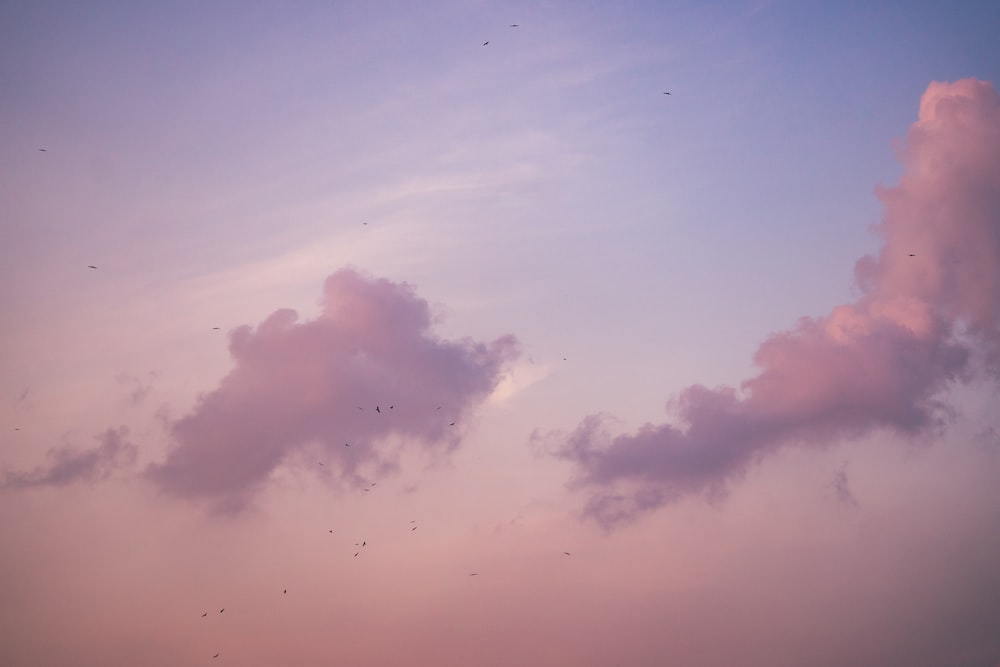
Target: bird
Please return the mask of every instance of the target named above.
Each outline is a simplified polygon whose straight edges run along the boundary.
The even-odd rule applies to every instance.
[[[221,608],[219,612],[220,614],[223,613],[225,608]]]
[[[324,463],[320,461],[321,462],[317,462],[318,464],[319,465],[325,467],[325,464]]]
[[[411,529],[411,532],[416,530],[417,528],[417,526],[413,526]]]
[[[362,491],[369,492],[370,492],[370,489],[366,488],[363,488]]]
[[[373,487],[377,484],[377,482],[373,482],[369,485]]]
[[[671,93],[669,92],[665,92],[662,94],[667,95],[671,95]]]
[[[564,552],[566,551],[562,552],[566,555],[570,556],[573,555],[569,552]]]
[[[483,43],[483,46],[485,46],[489,44],[489,41],[487,41]]]
[[[448,425],[453,426],[455,425],[455,422],[452,422]]]
[[[380,413],[380,409],[378,405],[376,407],[376,412],[379,413]]]
[[[214,658],[218,658],[220,654],[221,653],[218,653],[214,655],[213,658],[214,660]]]
[[[333,532],[332,528],[331,530],[328,530],[328,532],[332,534]]]
[[[345,443],[345,447],[350,447],[350,444],[349,443]]]
[[[362,543],[362,547],[366,546],[366,541],[363,541]]]
[[[47,152],[47,150],[43,148],[42,148],[37,149],[41,152]]]
[[[211,329],[216,330],[220,330],[220,327],[214,327]]]
[[[202,617],[206,617],[207,616],[207,612],[206,612],[202,614]]]
[[[915,254],[913,253],[909,253],[909,257],[915,257]]]
[[[284,589],[283,592],[283,594],[287,594],[287,589]]]
[[[515,28],[519,27],[519,24],[510,24],[510,26],[508,27]]]
[[[479,574],[477,573],[470,573],[469,576],[476,576]]]
[[[354,555],[354,557],[357,557],[358,556],[360,552],[356,552]]]
[[[391,411],[394,407],[394,405],[390,405],[389,408]]]
[[[96,270],[97,268],[96,266],[92,265],[88,265],[88,268]]]

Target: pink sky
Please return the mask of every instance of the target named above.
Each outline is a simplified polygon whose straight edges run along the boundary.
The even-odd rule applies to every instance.
[[[731,3],[389,3],[124,6],[7,4],[0,7],[0,244],[6,251],[0,300],[0,666],[235,665],[702,667],[1000,667],[1000,69],[993,3],[935,7],[891,2],[870,8],[735,0]]]

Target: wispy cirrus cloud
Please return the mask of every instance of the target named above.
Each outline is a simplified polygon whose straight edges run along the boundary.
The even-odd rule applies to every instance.
[[[246,325],[232,332],[229,346],[235,365],[215,389],[202,395],[191,413],[168,424],[173,442],[164,462],[151,465],[145,473],[160,489],[174,496],[212,501],[219,510],[238,510],[244,507],[273,471],[294,454],[314,448],[321,453],[325,469],[347,482],[357,481],[364,466],[383,471],[393,468],[397,444],[401,442],[444,453],[459,445],[463,417],[495,390],[505,366],[518,355],[516,340],[508,334],[487,344],[470,340],[445,341],[433,334],[430,306],[407,285],[369,277],[352,270],[340,270],[325,281],[322,312],[316,319],[300,322],[295,311],[278,309],[255,328]]]
[[[944,424],[950,412],[939,396],[949,384],[970,377],[972,355],[984,352],[987,366],[995,374],[1000,368],[1000,99],[990,83],[968,79],[952,83],[932,83],[922,97],[918,121],[910,128],[901,158],[906,170],[898,186],[877,189],[885,212],[878,231],[885,241],[878,255],[862,257],[854,269],[860,297],[822,317],[803,317],[794,329],[774,334],[760,345],[753,359],[761,372],[735,388],[692,385],[666,404],[674,423],[647,424],[634,433],[611,436],[604,416],[591,415],[569,434],[536,435],[553,455],[575,464],[577,486],[593,491],[584,513],[607,527],[626,522],[684,495],[718,492],[754,462],[789,442],[820,443],[884,429],[908,436],[930,431]]]
[[[97,446],[87,449],[68,447],[55,448],[48,453],[49,463],[27,472],[7,472],[4,476],[0,488],[13,489],[46,486],[63,486],[78,482],[97,482],[106,478],[116,470],[130,466],[135,462],[137,447],[127,440],[128,429],[121,427],[115,429],[109,429],[94,438],[100,442]]]

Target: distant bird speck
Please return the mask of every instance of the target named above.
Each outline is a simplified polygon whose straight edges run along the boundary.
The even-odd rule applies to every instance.
[[[42,148],[37,149],[41,152],[47,152],[47,150],[43,148]]]
[[[457,423],[453,422],[452,422],[448,425],[453,426]]]
[[[206,617],[207,616],[207,612],[206,612],[202,614],[202,617]]]
[[[376,412],[379,413],[380,413],[380,409],[378,405],[376,407]]]
[[[413,526],[411,529],[411,532],[416,530],[417,528],[417,526]]]
[[[569,552],[562,552],[566,555],[570,556],[573,555]]]
[[[489,41],[487,41],[483,43],[483,46],[485,46],[489,44]]]
[[[220,330],[220,327],[213,327],[212,330]]]
[[[220,614],[224,612],[225,608],[221,608],[219,612]]]
[[[354,557],[357,557],[358,556],[360,552],[356,552],[354,555]]]
[[[317,462],[319,466],[321,466],[325,467],[325,464],[322,462]]]
[[[519,27],[519,24],[510,24],[510,26],[508,27],[515,28]]]
[[[477,573],[470,573],[469,576],[476,576],[479,574]]]
[[[667,95],[671,95],[671,93],[669,92],[665,92],[662,94]]]
[[[213,658],[214,660],[214,658],[218,658],[220,654],[221,653],[218,653],[214,655]]]
[[[97,270],[97,266],[92,265],[88,265],[88,268]]]
[[[349,443],[345,443],[345,447],[350,447],[350,444]]]
[[[911,253],[909,253],[909,257],[915,257],[915,254]]]
[[[287,594],[287,589],[284,589],[283,592],[283,594]]]

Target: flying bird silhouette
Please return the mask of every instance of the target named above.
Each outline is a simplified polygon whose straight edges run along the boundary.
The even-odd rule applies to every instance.
[[[566,555],[570,556],[573,555],[569,552],[562,552]]]
[[[662,94],[667,95],[671,95],[671,93],[669,92],[665,92]]]
[[[47,152],[47,150],[43,148],[39,148],[41,149],[37,149],[41,152]]]
[[[220,330],[220,327],[214,327],[211,329],[216,330]]]
[[[510,24],[510,26],[508,27],[515,28],[519,27],[519,24]]]
[[[283,592],[283,594],[287,594],[287,589],[284,589]]]
[[[214,658],[218,658],[220,654],[221,653],[218,653],[214,655],[213,658],[214,660]]]
[[[219,612],[220,614],[223,613],[225,608],[221,608]]]
[[[909,253],[909,257],[915,257],[915,254],[913,253]]]
[[[97,267],[93,265],[92,265],[88,265],[88,268],[95,269],[96,271]]]
[[[380,413],[380,409],[378,405],[376,407],[376,412],[379,413]]]
[[[207,616],[207,612],[206,612],[202,614],[202,617],[206,617]]]
[[[483,46],[485,46],[489,44],[489,41],[487,41],[483,43]]]

